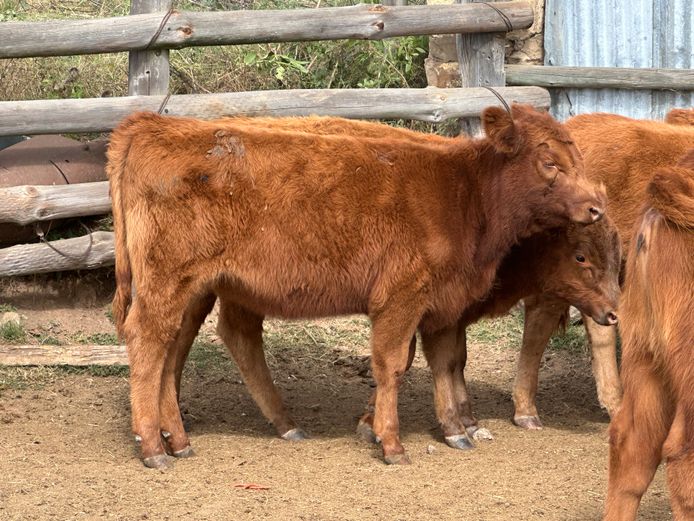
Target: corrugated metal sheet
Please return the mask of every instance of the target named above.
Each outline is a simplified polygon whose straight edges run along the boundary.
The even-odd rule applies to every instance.
[[[660,68],[694,68],[694,0],[546,0],[545,21],[545,65],[566,66]],[[694,107],[694,94],[662,91],[603,89],[553,89],[552,112],[560,121],[577,114],[599,111],[610,112],[636,118],[661,119],[671,107]]]

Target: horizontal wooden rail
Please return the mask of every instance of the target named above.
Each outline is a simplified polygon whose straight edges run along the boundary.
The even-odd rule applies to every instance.
[[[481,32],[504,32],[509,30],[503,17],[489,5],[475,3],[462,5],[441,5],[388,7],[366,4],[344,7],[312,9],[217,11],[213,12],[173,12],[167,19],[165,13],[144,14],[102,19],[80,20],[60,20],[37,22],[3,22],[0,43],[0,58],[9,58],[104,53],[147,49],[179,48],[191,46],[220,45],[313,40],[358,39],[380,39],[394,36]],[[504,14],[513,29],[528,28],[533,22],[533,12],[530,2],[495,2],[493,6]]]
[[[111,201],[109,194],[108,182],[102,182],[81,183],[69,185],[47,186],[18,186],[6,188],[0,188],[0,223],[13,223],[24,225],[39,221],[44,221],[61,218],[105,214],[111,212]]]
[[[0,365],[15,366],[42,365],[70,365],[77,366],[100,365],[129,365],[125,346],[117,345],[78,345],[65,346],[57,345],[0,345]]]
[[[431,122],[440,122],[449,118],[477,116],[487,106],[500,104],[498,100],[490,91],[482,88],[456,89],[425,88],[421,89],[333,89],[266,91],[172,96],[166,103],[165,114],[209,119],[234,115],[261,116],[303,116],[315,114],[338,116],[356,119],[413,119]],[[145,110],[158,111],[165,100],[165,96],[129,96],[131,97],[0,102],[0,136],[5,135],[108,131],[114,128],[122,118],[133,112]],[[498,87],[497,91],[509,102],[527,103],[540,108],[549,108],[550,94],[545,89],[534,87]]]
[[[666,90],[682,90],[689,91],[694,90],[694,69],[652,69],[632,68],[541,66],[517,65],[506,65],[506,80],[508,85],[533,85],[543,87],[570,88],[605,88],[628,89]]]
[[[84,236],[76,238],[51,241],[51,245],[57,249],[59,253],[42,243],[35,244],[21,245],[0,249],[0,277],[83,269],[91,269],[114,264],[114,234],[110,232],[94,232],[91,236],[92,243],[90,248],[90,236]]]

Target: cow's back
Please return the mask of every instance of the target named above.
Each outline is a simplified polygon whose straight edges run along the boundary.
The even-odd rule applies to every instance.
[[[173,270],[182,279],[217,283],[216,274],[234,273],[234,279],[223,282],[247,302],[256,300],[259,310],[288,317],[366,311],[363,304],[379,279],[409,270],[424,272],[454,263],[469,237],[459,237],[463,230],[454,162],[434,145],[418,145],[400,140],[356,138],[344,135],[320,136],[303,132],[270,130],[233,123],[233,119],[208,122],[143,114],[127,121],[114,137],[117,143],[129,136],[126,165],[120,181],[129,248],[145,265],[132,267],[136,277],[168,276]],[[321,296],[325,309],[310,301],[319,290],[332,293]],[[175,261],[169,256],[172,251],[178,252]]]
[[[653,173],[659,167],[675,164],[694,144],[694,127],[669,125],[661,122],[636,120],[616,115],[599,113],[576,116],[565,123],[583,155],[588,176],[595,182],[603,182],[606,186],[608,197],[608,211],[619,229],[625,252],[628,247],[631,237],[631,230],[645,201],[647,187]]]

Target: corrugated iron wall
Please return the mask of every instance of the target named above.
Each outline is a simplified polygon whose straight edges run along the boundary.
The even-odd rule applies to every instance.
[[[694,68],[694,0],[546,0],[545,19],[545,65],[565,66],[667,68]],[[664,91],[601,89],[552,89],[553,95],[552,113],[560,120],[586,112],[605,111],[636,118],[661,119],[671,107],[694,107],[694,96],[692,92],[682,94]]]

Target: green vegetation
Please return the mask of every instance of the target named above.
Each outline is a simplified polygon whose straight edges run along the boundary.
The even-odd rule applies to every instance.
[[[27,389],[41,389],[55,381],[70,375],[84,375],[94,377],[114,377],[127,378],[129,374],[129,368],[125,366],[22,366],[16,367],[0,365],[0,398],[8,390],[20,391]]]
[[[418,87],[426,86],[423,64],[428,42],[427,37],[405,37],[379,41],[355,41],[351,40],[190,48],[171,51],[171,92],[176,93],[199,93],[301,88]],[[127,91],[127,53],[101,55],[0,60],[0,99],[7,100],[124,96]],[[49,0],[0,0],[0,21],[95,18],[126,15],[129,10],[129,0],[68,0],[61,2]],[[313,1],[289,0],[182,0],[174,2],[176,8],[182,10],[283,9],[325,7],[350,5],[356,2],[343,0]]]
[[[467,331],[467,340],[468,344],[481,344],[503,348],[517,349],[520,347],[523,328],[523,312],[519,309],[514,309],[508,315],[494,319],[484,319],[470,326]]]
[[[224,345],[211,342],[201,334],[193,345],[191,349],[187,363],[187,367],[205,372],[218,370],[222,372],[228,371],[234,366],[227,354],[227,351]]]
[[[569,325],[565,331],[556,332],[551,338],[549,344],[549,349],[566,350],[578,353],[587,353],[588,348],[585,330],[584,326],[581,324],[579,325]]]
[[[10,304],[2,303],[0,303],[0,313],[11,312],[15,312],[17,311],[16,307]]]
[[[87,334],[80,332],[74,336],[74,341],[80,344],[103,345],[119,345],[118,339],[116,335],[112,333],[99,333]]]
[[[515,308],[508,315],[494,319],[483,319],[468,328],[467,339],[468,343],[484,344],[501,348],[517,350],[521,347],[524,323],[523,309]],[[583,325],[569,325],[565,331],[558,331],[549,339],[548,350],[564,350],[576,353],[587,353],[587,339]]]
[[[8,322],[0,326],[0,341],[4,343],[13,344],[18,344],[26,341],[26,333],[22,325],[14,322]]]

